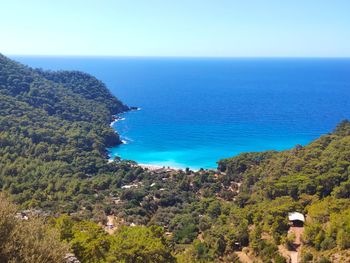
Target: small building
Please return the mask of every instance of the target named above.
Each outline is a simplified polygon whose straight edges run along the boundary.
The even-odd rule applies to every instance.
[[[139,186],[136,184],[133,184],[129,185],[125,185],[121,187],[123,189],[127,189],[136,188]]]
[[[113,229],[114,228],[114,224],[109,222],[107,224],[107,228],[109,229]]]
[[[292,213],[288,213],[288,217],[289,221],[294,225],[292,226],[298,227],[302,227],[304,225],[305,219],[304,215],[298,212],[290,212]]]

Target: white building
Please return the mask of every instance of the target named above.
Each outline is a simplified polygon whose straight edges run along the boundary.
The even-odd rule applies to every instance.
[[[294,226],[302,226],[304,224],[305,220],[305,219],[304,215],[298,212],[290,212],[292,213],[288,213],[288,217],[289,221],[293,223]]]

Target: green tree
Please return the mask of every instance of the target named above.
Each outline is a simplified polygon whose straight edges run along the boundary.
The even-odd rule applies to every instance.
[[[173,257],[170,252],[165,243],[165,241],[162,237],[162,231],[158,228],[154,227],[150,228],[139,226],[133,227],[122,227],[114,234],[111,245],[110,254],[109,260],[113,260],[128,263],[156,263],[175,262]]]
[[[49,263],[62,262],[68,250],[67,246],[59,241],[59,235],[55,229],[49,227],[47,223],[42,219],[33,217],[28,220],[21,220],[16,218],[15,215],[17,208],[5,197],[0,192],[0,262],[17,262],[30,263],[34,262],[41,263]]]
[[[76,256],[83,262],[89,263],[98,262],[104,262],[107,260],[108,254],[110,247],[111,242],[111,238],[101,227],[94,223],[86,221],[82,221],[75,224],[72,229],[73,231],[73,237],[70,243],[73,250]]]

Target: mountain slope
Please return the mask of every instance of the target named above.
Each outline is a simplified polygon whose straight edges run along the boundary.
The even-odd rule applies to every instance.
[[[29,68],[0,55],[0,188],[16,195],[15,199],[21,203],[28,201],[43,202],[41,206],[50,200],[65,198],[60,193],[67,191],[76,179],[111,172],[115,170],[107,165],[106,154],[106,147],[120,143],[119,137],[109,125],[113,115],[129,109],[111,94],[104,85],[93,77],[84,73],[76,72],[47,72]],[[54,196],[53,189],[57,192]]]
[[[346,198],[350,197],[350,192],[344,187],[349,184],[350,174],[349,168],[350,162],[350,121],[344,121],[337,126],[332,134],[325,135],[314,141],[304,147],[297,145],[294,149],[280,152],[246,153],[234,158],[224,159],[219,162],[219,168],[226,173],[225,179],[241,182],[241,195],[248,194],[251,202],[255,201],[257,202],[264,198],[273,199],[283,196],[290,196],[297,200],[303,195],[314,195],[320,198],[323,198],[332,194],[340,198]]]

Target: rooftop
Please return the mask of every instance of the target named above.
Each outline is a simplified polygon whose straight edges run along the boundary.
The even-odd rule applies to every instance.
[[[290,221],[296,221],[296,220],[300,221],[305,222],[305,218],[304,215],[298,212],[290,212],[292,213],[288,213],[289,222]]]

